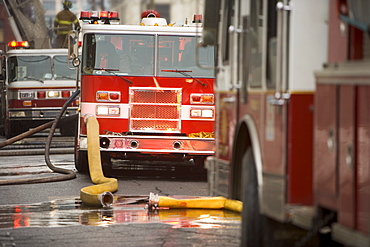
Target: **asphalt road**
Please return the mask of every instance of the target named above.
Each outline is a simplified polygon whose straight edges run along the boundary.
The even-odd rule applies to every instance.
[[[148,175],[136,177],[125,176],[125,171],[120,170],[118,180],[119,189],[115,194],[116,201],[110,209],[94,208],[83,205],[78,197],[81,188],[92,185],[88,174],[77,173],[77,178],[65,181],[46,183],[7,185],[0,186],[1,193],[0,202],[0,243],[4,246],[99,246],[106,245],[129,246],[239,246],[240,228],[240,214],[223,210],[188,209],[164,209],[149,211],[145,208],[147,195],[151,192],[164,196],[179,198],[191,198],[207,196],[207,181],[195,181],[182,176],[180,180],[173,176],[160,176],[152,177]],[[20,178],[58,176],[46,167],[43,155],[30,155],[26,156],[0,156],[0,180]],[[53,154],[50,159],[54,165],[68,169],[74,169],[73,154]]]

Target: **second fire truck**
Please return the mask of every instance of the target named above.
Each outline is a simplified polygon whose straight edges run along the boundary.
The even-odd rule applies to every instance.
[[[67,65],[68,63],[67,49],[28,49],[28,42],[24,41],[13,41],[9,43],[9,50],[2,57],[2,74],[3,80],[1,84],[1,103],[2,126],[7,138],[15,136],[47,122],[54,120],[64,104],[74,92],[76,87],[76,74],[75,69],[69,69]],[[59,126],[62,135],[73,135],[75,131],[75,126],[73,118],[69,118],[69,122],[65,122]],[[75,100],[67,109],[64,116],[76,116],[78,105],[78,101]]]
[[[117,25],[118,16],[116,12],[108,12],[102,11],[98,17],[95,12],[82,12],[80,18],[86,23],[82,29],[83,42],[81,72],[81,107],[78,139],[76,145],[76,168],[80,171],[88,170],[87,155],[87,133],[84,118],[91,115],[97,118],[100,128],[100,150],[103,164],[109,166],[112,158],[133,161],[167,161],[182,162],[203,167],[205,157],[214,154],[214,143],[213,132],[215,116],[214,87],[214,71],[206,68],[214,66],[214,48],[203,48],[199,50],[198,59],[196,59],[196,46],[200,39],[201,25],[196,19],[192,25],[182,26],[167,25],[166,19],[158,18],[158,13],[151,11],[144,14],[141,25]]]

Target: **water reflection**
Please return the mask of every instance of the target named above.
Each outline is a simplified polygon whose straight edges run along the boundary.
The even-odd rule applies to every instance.
[[[148,197],[138,196],[132,196],[128,197],[122,196],[116,196],[116,201],[110,209],[84,206],[78,198],[58,200],[37,204],[21,205],[6,205],[0,206],[0,228],[39,227],[59,227],[77,225],[107,226],[116,224],[135,223],[162,223],[171,225],[174,228],[230,228],[239,227],[241,219],[240,214],[225,210],[189,209],[163,209],[152,211],[148,211],[145,207],[145,201]]]

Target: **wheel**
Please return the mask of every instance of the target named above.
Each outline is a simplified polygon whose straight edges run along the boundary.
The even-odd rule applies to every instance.
[[[259,246],[264,247],[271,246],[278,247],[293,246],[304,234],[303,230],[288,223],[282,223],[263,215],[260,212],[257,175],[253,152],[250,146],[242,158],[242,175],[241,177],[243,209],[242,214],[242,242],[241,246]],[[317,243],[312,244],[310,240],[310,245],[306,246],[317,246]]]
[[[60,120],[58,126],[56,127],[59,127],[60,133],[63,136],[75,136],[78,122],[78,115],[72,115],[74,116],[65,117]]]
[[[242,159],[242,175],[241,177],[243,209],[242,216],[242,246],[264,246],[263,241],[262,222],[263,218],[260,214],[259,207],[258,186],[256,169],[254,161],[253,151],[250,146],[245,153]]]
[[[80,151],[75,149],[75,168],[79,171],[77,172],[83,173],[87,173],[89,172],[88,159],[87,155],[87,151]]]
[[[110,157],[109,153],[105,152],[101,152],[101,160],[103,172],[105,176],[108,176],[112,174],[113,173],[111,157]]]
[[[72,127],[70,126],[66,126],[64,127],[60,127],[60,134],[63,136],[74,136],[75,134],[75,127],[74,129],[72,125]]]
[[[6,129],[5,132],[7,138],[11,138],[23,133],[24,132],[28,130],[28,128],[26,128],[22,122],[14,121],[9,121]]]
[[[207,179],[207,169],[206,169],[204,164],[206,157],[207,156],[199,156],[201,157],[197,157],[193,160],[195,161],[195,166],[192,171],[192,174],[196,176],[197,176],[198,179],[205,180]]]

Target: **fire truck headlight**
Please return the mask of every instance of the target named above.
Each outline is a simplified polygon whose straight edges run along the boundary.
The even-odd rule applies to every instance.
[[[213,109],[191,109],[190,112],[190,116],[194,118],[212,118],[214,117],[214,113]]]
[[[206,110],[202,110],[202,117],[209,118],[213,118],[213,110],[211,109],[207,110],[209,109],[204,109]]]
[[[48,91],[47,94],[48,98],[56,98],[60,96],[60,95],[59,91]]]
[[[20,99],[34,99],[35,97],[35,92],[20,92],[19,95]]]
[[[201,117],[202,113],[202,110],[198,109],[191,109],[191,115],[190,113],[191,117]]]
[[[113,106],[99,105],[97,106],[96,107],[96,115],[103,116],[119,116],[120,114],[120,107],[118,106]]]

